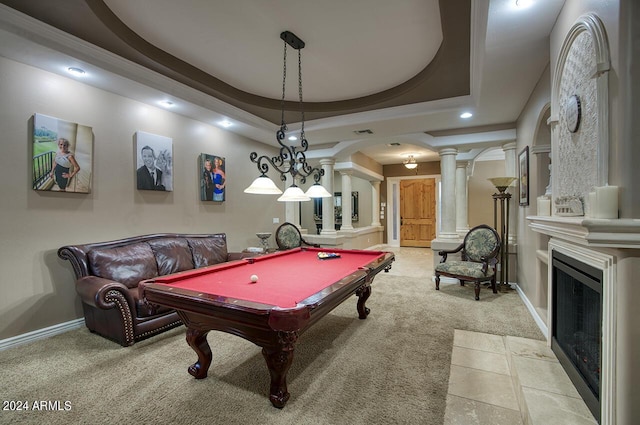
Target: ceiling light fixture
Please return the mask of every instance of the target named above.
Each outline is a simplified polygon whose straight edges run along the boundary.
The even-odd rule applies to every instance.
[[[332,196],[319,182],[324,173],[323,169],[312,167],[307,163],[305,153],[308,148],[308,142],[305,138],[302,81],[301,56],[301,49],[305,47],[305,43],[294,34],[288,31],[280,33],[280,37],[284,42],[284,56],[282,94],[281,103],[281,127],[276,133],[277,142],[280,146],[279,156],[269,157],[265,155],[260,156],[255,152],[250,153],[250,160],[257,165],[258,169],[261,174],[244,192],[255,194],[278,194],[282,192],[266,174],[272,166],[280,175],[280,179],[285,183],[289,174],[292,179],[292,184],[277,201],[286,202],[308,201],[312,198],[323,198]],[[299,102],[301,114],[301,129],[300,133],[301,147],[289,146],[283,143],[288,129],[284,119],[285,107],[286,65],[287,44],[298,51],[298,82]],[[315,182],[305,193],[296,184],[297,179],[304,185],[306,178],[312,175]]]
[[[67,70],[69,73],[75,76],[83,76],[87,73],[82,69],[77,67],[68,67]]]
[[[516,0],[515,4],[516,4],[517,7],[522,8],[526,8],[532,5],[533,4],[533,0]]]
[[[166,107],[171,107],[175,104],[174,103],[168,100],[163,100],[158,102],[161,106]]]
[[[460,115],[460,118],[467,119],[472,117],[473,115],[473,114],[469,112],[465,112]]]
[[[407,159],[403,162],[405,167],[408,169],[415,169],[418,165],[413,155],[409,155]]]
[[[231,127],[234,124],[231,121],[227,120],[223,120],[218,122],[219,125],[225,128]]]

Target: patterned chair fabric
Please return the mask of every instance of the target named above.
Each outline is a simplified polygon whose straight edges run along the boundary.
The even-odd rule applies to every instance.
[[[436,290],[439,290],[440,276],[442,275],[459,279],[463,287],[466,280],[475,282],[475,299],[479,300],[480,283],[485,282],[491,282],[493,293],[497,293],[495,278],[496,272],[497,259],[501,246],[500,238],[495,230],[487,225],[479,225],[470,230],[467,234],[462,244],[454,250],[444,250],[438,253],[442,256],[441,262],[435,266]],[[461,254],[461,261],[447,261],[448,254],[459,253]]]
[[[281,225],[277,228],[275,235],[276,242],[279,250],[285,250],[300,247],[304,245],[309,246],[319,247],[319,244],[311,244],[307,242],[303,239],[301,234],[298,228],[294,225],[290,223],[286,222]]]

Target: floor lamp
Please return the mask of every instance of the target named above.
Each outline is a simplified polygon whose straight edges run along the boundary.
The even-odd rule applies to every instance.
[[[505,289],[510,287],[508,278],[509,264],[508,248],[509,222],[509,203],[511,196],[506,190],[512,182],[517,179],[514,177],[497,177],[488,179],[497,188],[499,192],[492,195],[494,202],[494,228],[499,233],[501,240],[500,259],[499,257],[500,269],[500,276],[499,287]],[[498,199],[500,202],[498,210]]]

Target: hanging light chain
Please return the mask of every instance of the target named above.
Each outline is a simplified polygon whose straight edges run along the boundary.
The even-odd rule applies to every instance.
[[[318,184],[324,173],[324,169],[310,166],[307,162],[305,153],[308,147],[304,129],[305,120],[303,99],[301,50],[304,46],[304,42],[291,33],[283,32],[280,37],[284,40],[283,59],[283,72],[281,106],[281,125],[276,134],[277,140],[280,146],[280,151],[278,156],[269,157],[265,155],[260,156],[255,152],[250,153],[250,160],[256,164],[262,176],[266,176],[270,165],[279,173],[281,181],[286,181],[287,174],[291,175],[294,186],[297,177],[301,183],[306,183],[306,178],[313,175],[314,182]],[[287,44],[298,51],[298,83],[299,105],[301,116],[301,149],[284,143],[287,130],[285,119],[285,104],[287,61]]]

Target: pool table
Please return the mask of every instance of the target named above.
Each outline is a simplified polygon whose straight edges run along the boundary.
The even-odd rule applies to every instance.
[[[357,310],[360,319],[365,319],[370,311],[364,304],[371,294],[371,282],[380,271],[389,271],[394,260],[394,253],[368,250],[342,250],[315,248],[298,248],[159,277],[142,282],[139,286],[142,298],[149,302],[175,309],[187,328],[186,341],[197,354],[198,359],[187,371],[197,379],[206,378],[212,359],[212,353],[206,338],[210,330],[222,331],[242,337],[261,347],[271,378],[269,399],[275,407],[283,408],[290,396],[287,390],[286,375],[292,363],[295,346],[300,335],[313,324],[355,293],[358,297]],[[253,275],[258,278],[255,283],[250,280]],[[336,254],[324,259],[327,253]]]

